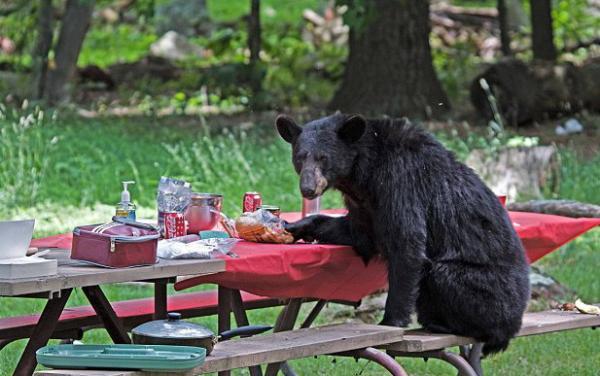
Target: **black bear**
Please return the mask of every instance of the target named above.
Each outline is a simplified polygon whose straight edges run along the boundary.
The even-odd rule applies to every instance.
[[[498,199],[471,169],[461,163],[430,134],[405,119],[368,120],[359,115],[336,114],[312,121],[301,127],[288,117],[281,115],[275,120],[279,135],[292,145],[293,164],[300,177],[300,191],[305,198],[314,199],[330,187],[342,192],[348,213],[345,217],[311,216],[286,226],[296,239],[351,245],[366,262],[377,253],[387,260],[389,288],[382,325],[408,326],[412,312],[416,309],[418,320],[428,330],[472,337],[484,343],[483,352],[487,354],[504,350],[513,336],[518,332],[529,297],[528,264],[520,241],[505,210]]]

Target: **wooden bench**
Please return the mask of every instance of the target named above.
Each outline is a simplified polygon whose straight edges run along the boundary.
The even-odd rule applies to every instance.
[[[103,324],[91,306],[82,306],[78,307],[65,308],[61,316],[57,327],[52,337],[56,339],[81,339],[84,331],[93,328],[99,327]],[[179,294],[169,296],[167,306],[169,311],[175,311],[181,313],[183,317],[199,317],[217,314],[218,302],[217,290],[199,292]],[[115,302],[112,306],[117,315],[121,319],[126,330],[153,319],[154,309],[154,298],[144,298]],[[29,337],[38,321],[40,315],[29,315],[25,316],[0,318],[0,350],[13,341]],[[265,297],[244,292],[240,292],[245,309],[254,309],[284,305],[284,301],[278,299]]]
[[[407,375],[396,361],[393,366],[386,361],[385,356],[435,358],[446,361],[458,369],[461,375],[476,376],[482,374],[481,365],[481,345],[471,338],[452,335],[431,333],[420,330],[408,330],[402,336],[402,329],[364,324],[342,324],[269,334],[218,343],[214,351],[203,366],[185,373],[187,375],[207,373],[326,354],[361,357],[373,360],[383,365],[394,375]],[[526,336],[584,328],[594,328],[600,325],[600,316],[582,314],[577,312],[564,312],[553,310],[525,314],[522,328],[518,336]],[[111,376],[148,376],[149,373],[139,371],[48,370],[35,372],[37,376],[73,376],[77,375],[86,376],[106,375]],[[448,351],[447,348],[461,346],[460,354]],[[371,348],[376,347],[387,351],[387,355]]]
[[[481,351],[482,345],[471,338],[447,334],[430,333],[422,330],[410,330],[405,333],[402,341],[387,345],[383,347],[390,356],[407,357],[436,358],[448,362],[458,369],[459,374],[470,376],[482,375],[481,358]],[[584,314],[574,311],[551,310],[540,312],[526,313],[523,318],[523,324],[517,337],[543,334],[583,328],[595,328],[600,326],[600,316]],[[447,351],[447,348],[460,346],[460,354]]]
[[[367,358],[371,354],[386,356],[383,352],[378,354],[371,347],[402,340],[403,329],[399,328],[365,324],[338,324],[333,325],[280,332],[218,343],[211,354],[203,365],[180,375],[193,375],[253,366],[268,363],[280,362],[313,356],[330,354],[354,356],[362,356],[362,352],[353,352],[353,350],[372,349],[363,356]],[[149,375],[147,372],[135,371],[80,370],[47,370],[35,372],[37,376],[76,375],[136,376]],[[153,376],[168,374],[151,372]]]

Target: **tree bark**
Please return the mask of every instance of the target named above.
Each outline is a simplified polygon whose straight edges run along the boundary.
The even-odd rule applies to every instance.
[[[506,0],[497,0],[498,17],[499,23],[500,34],[501,46],[501,50],[504,56],[511,56],[512,54],[510,45],[509,24],[508,13],[506,4]]]
[[[255,63],[259,61],[259,56],[261,48],[261,38],[260,15],[260,0],[251,0],[251,6],[250,15],[248,21],[248,45],[250,52],[250,62],[251,64]]]
[[[350,25],[349,55],[342,83],[330,104],[330,109],[348,112],[360,112],[369,115],[377,115],[427,117],[436,117],[449,110],[449,101],[434,71],[429,41],[430,24],[429,19],[429,2],[421,0],[371,0],[361,2],[365,9],[362,25]]]
[[[53,13],[52,0],[40,0],[38,11],[38,32],[36,45],[32,55],[33,62],[32,67],[33,71],[32,86],[32,96],[36,99],[41,99],[43,95],[44,91],[48,65],[48,54],[52,45],[53,30],[52,29],[52,17]]]
[[[78,56],[90,23],[95,0],[67,0],[66,6],[58,41],[55,50],[55,68],[48,71],[48,75],[44,97],[50,104],[55,104],[68,98],[69,92],[68,84],[70,79],[74,76]]]
[[[552,61],[556,60],[557,54],[553,38],[553,32],[551,8],[551,0],[530,0],[532,32],[532,46],[534,58],[542,60]]]
[[[250,83],[253,94],[252,106],[260,106],[260,100],[258,100],[257,96],[262,87],[262,72],[260,64],[261,37],[260,14],[260,0],[251,0],[251,5],[250,14],[248,18],[248,47],[250,51],[250,59],[249,63],[250,71]]]

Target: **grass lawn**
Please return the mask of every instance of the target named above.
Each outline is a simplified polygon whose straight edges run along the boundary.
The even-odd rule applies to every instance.
[[[19,115],[4,111],[0,117],[0,153],[3,158],[0,168],[0,219],[37,217],[36,236],[68,231],[76,224],[107,220],[112,213],[112,207],[119,199],[120,181],[132,179],[138,183],[131,189],[133,198],[140,207],[140,216],[154,216],[154,198],[157,181],[161,175],[178,176],[190,180],[196,190],[221,192],[225,195],[224,211],[231,216],[238,214],[242,194],[248,190],[260,190],[266,203],[280,205],[283,210],[298,210],[300,206],[296,177],[290,162],[289,146],[276,138],[271,124],[254,124],[245,131],[234,128],[207,126],[198,118],[79,119],[61,116],[52,121],[50,114],[35,113],[19,122]],[[600,331],[580,330],[571,332],[515,340],[506,352],[483,362],[487,375],[597,375],[600,355],[597,347],[600,339]],[[537,263],[543,269],[574,290],[586,301],[600,302],[600,283],[598,276],[600,231],[594,230]],[[600,174],[600,157],[581,162],[573,153],[563,152],[563,182],[559,197],[599,203],[597,178]],[[342,358],[320,357],[290,362],[300,375],[366,375],[383,374],[382,369],[369,362]],[[43,306],[43,301],[32,299],[1,299],[0,317],[39,313]],[[410,374],[427,375],[455,374],[450,368],[435,360],[402,359],[402,363]],[[103,288],[111,300],[150,296],[153,290],[148,286],[119,285]],[[0,352],[0,375],[10,375],[25,341],[17,341]],[[266,309],[250,313],[250,321],[254,323],[273,323],[279,309]],[[110,340],[103,330],[95,330],[85,334],[84,343],[102,343]],[[342,204],[337,194],[329,193],[324,200],[324,207],[336,207]],[[76,290],[69,301],[68,306],[84,305],[86,301],[81,291]],[[446,143],[461,154],[465,145],[459,140],[451,140]],[[216,329],[215,317],[194,320]],[[322,324],[331,315],[320,318]]]

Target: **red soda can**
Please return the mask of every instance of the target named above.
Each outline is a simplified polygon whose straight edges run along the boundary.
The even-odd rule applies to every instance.
[[[258,207],[262,205],[262,199],[261,195],[257,192],[246,192],[244,195],[243,200],[243,204],[242,208],[243,212],[252,212],[257,211]]]
[[[164,215],[164,238],[167,239],[186,235],[186,230],[185,221],[183,213],[175,212],[165,212]]]

